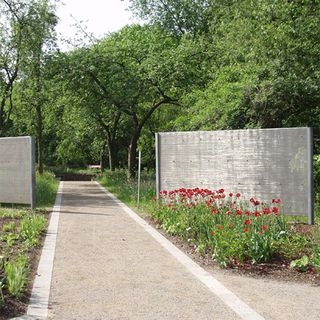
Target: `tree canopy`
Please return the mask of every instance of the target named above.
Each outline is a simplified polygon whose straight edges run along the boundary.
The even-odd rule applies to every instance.
[[[131,176],[135,173],[137,148],[145,150],[145,166],[153,166],[154,133],[158,131],[230,129],[305,126],[319,127],[320,121],[320,35],[318,31],[320,23],[320,2],[316,0],[287,1],[277,0],[242,1],[224,0],[130,0],[132,11],[147,22],[143,25],[127,26],[88,45],[79,46],[68,52],[61,52],[54,46],[55,36],[54,28],[57,21],[53,4],[48,0],[1,0],[0,55],[0,136],[34,134],[37,138],[39,168],[43,162],[47,164],[82,165],[92,162],[99,162],[112,170],[118,167],[127,167]]]

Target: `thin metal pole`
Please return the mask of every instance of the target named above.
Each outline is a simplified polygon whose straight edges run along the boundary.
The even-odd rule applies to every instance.
[[[156,133],[155,136],[155,142],[156,160],[156,196],[158,201],[159,199],[159,195],[161,190],[160,189],[160,158],[159,160],[160,152],[159,154],[160,150],[159,145],[160,141],[160,137],[159,133]]]
[[[141,151],[139,151],[139,156],[138,171],[138,186],[137,201],[137,206],[139,209],[140,201],[140,190],[141,174]]]
[[[308,137],[307,141],[308,145],[308,164],[307,162],[308,170],[308,220],[309,224],[314,224],[314,200],[313,179],[313,129],[309,127],[307,133]]]
[[[30,144],[30,160],[31,180],[30,193],[31,198],[30,200],[31,208],[33,211],[36,207],[36,194],[35,190],[36,186],[35,167],[35,142],[34,138],[30,136],[29,138]]]

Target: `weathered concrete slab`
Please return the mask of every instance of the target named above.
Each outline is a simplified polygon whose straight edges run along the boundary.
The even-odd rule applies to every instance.
[[[9,138],[0,138],[0,203],[9,203],[28,204],[35,205],[35,191],[34,193],[35,183],[34,156],[33,137],[11,137]]]
[[[270,201],[274,198],[282,198],[285,214],[309,216],[311,223],[313,214],[312,141],[312,130],[308,128],[281,128],[279,129],[258,129],[211,131],[179,132],[158,133],[156,137],[157,143],[157,177],[158,191],[165,189],[170,190],[178,188],[193,188],[197,187],[215,190],[223,188],[228,192],[239,192],[250,198],[256,197],[264,201]]]

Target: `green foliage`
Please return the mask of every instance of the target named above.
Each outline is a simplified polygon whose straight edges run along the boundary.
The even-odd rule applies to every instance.
[[[19,256],[17,260],[15,261],[10,262],[10,261],[6,263],[5,267],[6,281],[6,286],[8,290],[9,294],[19,299],[22,295],[24,293],[27,274],[27,257],[25,256]]]
[[[320,274],[320,247],[318,244],[317,246],[313,246],[313,250],[311,258],[311,262],[312,264]]]
[[[37,174],[36,177],[36,199],[37,207],[50,207],[54,205],[55,200],[58,187],[58,182],[53,173],[46,171],[41,175]]]
[[[3,225],[2,227],[2,231],[5,232],[14,232],[15,228],[16,227],[15,222],[12,221],[8,223]]]
[[[313,160],[313,164],[314,184],[314,199],[315,203],[314,205],[315,215],[316,217],[320,217],[320,156],[319,154],[315,154]]]
[[[148,20],[152,23],[157,24],[157,23],[177,35],[181,35],[189,33],[198,34],[204,33],[208,31],[208,26],[210,22],[208,12],[208,8],[209,2],[206,0],[167,0],[163,1],[151,0],[130,0],[131,4],[131,8],[139,18]]]
[[[23,217],[26,213],[26,212],[22,210],[10,209],[0,209],[0,217],[5,218],[13,218],[11,219],[19,218]]]
[[[317,224],[314,228],[312,238],[312,247],[311,262],[318,272],[320,272],[320,226],[318,225]]]
[[[288,236],[280,239],[275,243],[275,247],[277,248],[277,251],[280,255],[289,259],[293,259],[298,257],[302,254],[307,254],[309,255],[311,250],[310,239],[309,239],[305,236],[293,233],[289,233]]]
[[[13,233],[14,232],[11,232],[2,234],[1,233],[0,240],[6,243],[8,247],[13,247],[11,246],[15,245],[16,241],[18,238],[17,234]]]
[[[28,247],[35,246],[39,244],[39,237],[41,233],[45,230],[47,226],[47,222],[43,215],[38,215],[32,214],[28,216],[27,216],[21,220],[18,230],[19,239],[24,242],[24,244]]]
[[[0,249],[1,253],[0,260],[0,304],[2,303],[1,307],[6,308],[6,302],[10,294],[11,298],[9,300],[21,299],[25,291],[25,284],[29,275],[28,261],[27,257],[31,248],[38,245],[42,234],[45,230],[47,226],[47,221],[44,215],[40,213],[35,213],[31,211],[11,210],[6,210],[2,210],[3,214],[8,222],[2,225],[0,232]]]
[[[299,259],[293,260],[290,264],[290,268],[295,268],[299,271],[302,272],[306,272],[308,269],[310,261],[308,256],[304,256]]]
[[[126,170],[117,170],[114,172],[105,172],[101,179],[99,181],[102,185],[106,187],[120,199],[129,205],[135,207],[137,204],[137,188],[138,184],[137,179],[132,179],[128,180]],[[155,172],[151,170],[143,170],[141,174],[140,204],[142,208],[149,205],[151,199],[155,197]]]
[[[4,304],[5,299],[4,297],[3,290],[5,286],[5,278],[4,274],[5,270],[4,269],[5,265],[4,256],[0,255],[0,305]]]
[[[8,247],[12,247],[15,244],[18,237],[16,233],[16,224],[14,221],[10,221],[12,222],[7,223],[2,226],[2,232],[0,235],[0,240],[6,243]]]
[[[64,53],[54,51],[54,27],[57,21],[51,1],[22,1],[10,0],[0,4],[1,13],[5,19],[0,21],[0,58],[1,62],[0,91],[0,135],[36,135],[40,147],[38,163],[41,163],[42,147],[44,148],[44,160],[51,165],[72,165],[83,166],[89,163],[109,162],[110,168],[125,167],[129,157],[128,166],[131,172],[135,171],[136,147],[144,148],[148,155],[146,163],[149,168],[154,167],[154,133],[158,131],[231,129],[244,128],[306,126],[320,127],[319,101],[320,65],[318,54],[320,38],[317,28],[320,22],[320,3],[314,0],[298,1],[267,0],[251,1],[164,0],[130,0],[131,8],[136,14],[150,22],[142,26],[136,25],[128,26],[88,45],[81,45],[72,51]]]

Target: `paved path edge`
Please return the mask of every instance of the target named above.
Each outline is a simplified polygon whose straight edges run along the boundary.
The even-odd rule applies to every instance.
[[[63,182],[61,181],[58,188],[54,206],[51,215],[50,221],[38,266],[37,272],[35,277],[32,291],[28,306],[27,312],[25,315],[11,319],[20,320],[46,319],[48,315],[48,308],[52,275],[55,252],[56,243],[60,213],[63,189]]]
[[[167,239],[130,208],[122,202],[105,188],[96,181],[97,186],[111,198],[136,222],[147,232],[178,261],[192,274],[200,281],[215,295],[219,298],[243,320],[265,320],[265,318],[259,314],[253,309],[239,298],[219,281],[190,258]]]

